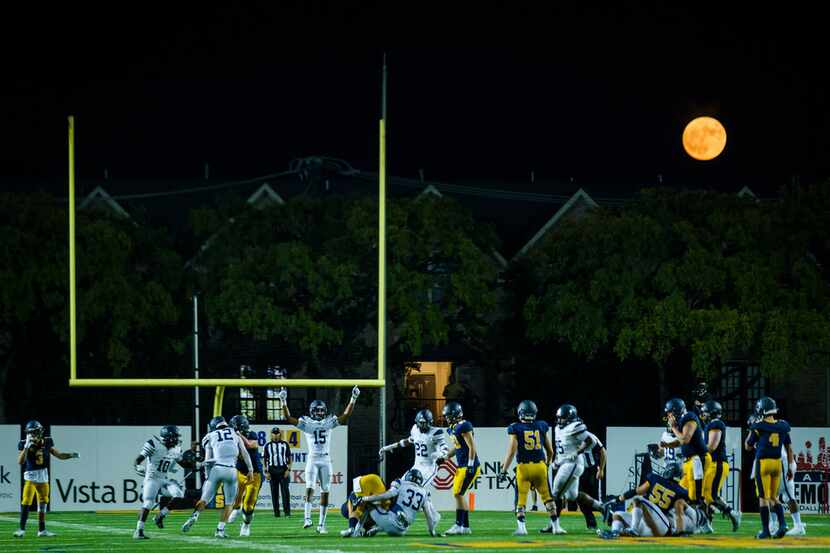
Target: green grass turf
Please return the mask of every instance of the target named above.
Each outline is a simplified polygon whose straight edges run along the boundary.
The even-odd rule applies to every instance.
[[[714,535],[688,538],[653,538],[602,540],[586,528],[581,516],[563,515],[563,526],[569,533],[565,536],[542,535],[537,533],[547,520],[544,515],[533,513],[528,517],[529,535],[520,538],[510,535],[516,526],[511,512],[473,512],[470,517],[473,535],[431,538],[427,536],[423,519],[419,518],[406,537],[394,538],[382,535],[372,538],[343,539],[337,533],[347,524],[336,510],[328,518],[329,535],[320,536],[313,529],[302,530],[302,516],[275,518],[270,513],[260,512],[254,518],[251,538],[238,538],[239,522],[228,526],[227,532],[231,539],[221,540],[212,537],[219,513],[207,510],[188,534],[182,534],[180,527],[189,513],[175,511],[166,520],[166,527],[161,531],[149,520],[146,531],[151,540],[137,541],[132,539],[136,517],[135,513],[49,513],[46,526],[58,536],[51,538],[37,538],[37,514],[30,517],[26,536],[21,539],[11,536],[18,526],[15,513],[0,515],[0,553],[16,552],[128,552],[170,550],[186,552],[212,549],[231,552],[272,551],[345,553],[362,551],[384,553],[414,553],[455,549],[497,552],[560,549],[587,551],[609,551],[615,549],[630,551],[647,550],[652,553],[717,547],[717,553],[745,549],[830,551],[830,516],[804,516],[809,536],[771,541],[760,541],[753,538],[759,527],[758,515],[745,515],[741,530],[733,534],[729,523],[716,516]],[[442,513],[441,531],[447,529],[453,521],[454,513]]]

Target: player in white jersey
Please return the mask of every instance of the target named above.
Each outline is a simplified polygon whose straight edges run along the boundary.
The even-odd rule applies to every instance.
[[[381,531],[393,536],[403,535],[414,522],[418,512],[424,509],[428,531],[433,536],[437,536],[436,528],[437,522],[425,508],[428,493],[424,486],[424,477],[418,469],[410,469],[401,480],[394,481],[387,492],[377,495],[356,499],[360,502],[376,504],[386,500],[395,500],[387,511],[376,506],[368,515],[376,525],[366,531],[365,536],[370,537]]]
[[[552,523],[539,531],[544,533],[567,534],[559,522],[559,515],[566,501],[575,501],[579,494],[579,479],[584,470],[584,459],[582,454],[592,446],[593,442],[587,430],[587,426],[579,419],[576,408],[568,403],[560,406],[556,413],[557,423],[554,434],[555,442],[555,458],[550,470],[556,471],[553,480],[552,493],[558,509],[556,523]]]
[[[321,491],[319,519],[317,528],[317,532],[323,534],[327,533],[325,522],[328,504],[332,470],[330,455],[331,436],[330,431],[337,426],[345,424],[352,413],[355,404],[360,394],[359,387],[353,387],[350,400],[343,412],[340,416],[330,415],[324,402],[320,400],[313,400],[309,408],[309,416],[303,416],[298,419],[290,414],[287,404],[287,393],[285,389],[281,390],[279,396],[284,406],[286,420],[304,433],[309,449],[306,465],[305,479],[306,483],[306,495],[304,507],[304,521],[303,528],[308,528],[312,526],[311,513],[311,502],[316,482],[319,481]]]
[[[205,464],[210,467],[207,479],[203,486],[201,499],[197,502],[194,511],[182,527],[182,532],[187,532],[198,519],[201,512],[215,496],[218,487],[221,483],[226,500],[214,537],[227,538],[224,529],[233,505],[230,499],[236,497],[237,481],[236,459],[240,456],[247,467],[246,484],[253,474],[253,466],[248,452],[239,436],[227,423],[223,417],[214,417],[210,424],[216,427],[213,431],[209,432],[203,441],[205,445]]]
[[[446,439],[447,435],[444,429],[433,426],[433,415],[429,409],[422,409],[415,415],[415,423],[411,429],[409,438],[383,447],[378,453],[382,461],[383,453],[412,445],[414,449],[415,457],[412,469],[418,470],[424,478],[424,485],[429,490],[429,484],[436,474],[441,462],[447,458],[449,447]],[[441,516],[435,508],[431,500],[431,493],[428,492],[425,502],[425,509],[433,520],[438,521]]]
[[[793,527],[785,533],[790,536],[797,535],[806,535],[806,524],[801,521],[799,506],[795,498],[795,479],[788,480],[786,477],[781,477],[779,487],[779,498],[782,503],[786,503],[793,519]],[[794,476],[797,471],[797,464],[794,460],[792,464],[788,463],[787,449],[782,446],[781,451],[781,460],[782,474],[785,475],[790,471]],[[770,518],[770,533],[774,534],[777,529],[777,520],[773,517]],[[755,468],[753,465],[753,473]]]
[[[176,464],[182,464],[182,451],[180,447],[180,433],[177,427],[173,425],[167,425],[162,427],[158,436],[153,436],[144,443],[140,453],[135,461],[136,472],[144,476],[142,492],[142,504],[133,538],[138,539],[147,539],[144,530],[145,523],[158,495],[174,498],[184,497],[184,493],[179,483],[168,476]]]

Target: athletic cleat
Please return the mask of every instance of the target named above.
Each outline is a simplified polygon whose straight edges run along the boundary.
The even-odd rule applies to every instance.
[[[599,538],[608,540],[615,539],[619,538],[620,534],[616,531],[605,529],[600,529],[596,531]]]
[[[189,519],[181,526],[182,532],[188,532],[190,529],[195,523],[196,522],[196,518],[191,516],[191,517],[187,518]]]
[[[794,525],[791,529],[786,532],[786,536],[802,536],[806,535],[806,530],[803,523]]]
[[[549,524],[549,525],[539,530],[539,533],[544,533],[542,534],[548,533],[552,534],[553,532],[553,526]]]
[[[730,511],[727,516],[730,520],[732,524],[732,531],[737,532],[740,526],[741,520],[741,516],[742,516],[741,512]]]
[[[240,528],[240,531],[239,536],[242,537],[250,537],[250,525],[248,524],[243,523]]]
[[[345,538],[348,537],[352,537],[352,528],[347,528],[339,532],[340,536]]]
[[[305,519],[304,521],[303,528],[305,529],[310,528],[313,524],[311,519]]]
[[[133,535],[133,539],[150,539],[144,534],[143,530],[136,529]]]
[[[523,536],[528,535],[528,532],[526,528],[522,529],[516,529],[513,533],[514,536]]]
[[[216,538],[227,539],[228,537],[225,532],[224,529],[221,530],[217,528],[215,531],[214,536]]]
[[[775,539],[779,539],[783,538],[786,534],[788,530],[787,526],[785,524],[784,526],[780,526],[778,529],[772,536]]]
[[[14,532],[13,536],[17,538],[23,538],[25,535],[25,530],[19,529]]]
[[[154,516],[153,520],[155,524],[158,528],[162,529],[164,528],[164,524],[163,522],[164,518],[157,514],[157,515]]]
[[[319,534],[328,534],[328,531],[325,525],[318,525],[316,529],[316,532]]]
[[[567,531],[563,529],[560,525],[556,525],[553,529],[553,533],[557,535],[566,535]]]
[[[443,532],[442,536],[454,535],[458,535],[462,534],[462,527],[458,526],[457,524],[453,524],[450,528]]]
[[[47,530],[43,530],[38,532],[38,537],[52,537],[56,536],[56,534]]]
[[[375,526],[371,528],[367,530],[366,529],[364,536],[367,537],[374,537],[380,530],[379,526]]]
[[[770,533],[763,530],[756,535],[756,539],[769,539],[772,537]]]

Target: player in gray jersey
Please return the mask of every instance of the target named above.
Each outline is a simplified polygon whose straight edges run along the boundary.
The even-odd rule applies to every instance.
[[[182,527],[182,532],[187,532],[197,521],[201,512],[214,497],[219,484],[223,485],[223,492],[226,499],[236,498],[237,480],[236,459],[241,457],[247,468],[246,483],[253,473],[253,466],[248,452],[238,434],[229,426],[223,417],[216,417],[210,422],[216,426],[205,438],[206,447],[205,452],[205,464],[211,467],[207,480],[203,487],[201,499],[197,503],[194,511]],[[224,529],[232,508],[232,501],[226,501],[214,537],[227,538]]]
[[[135,460],[136,473],[145,476],[142,488],[142,504],[133,538],[138,539],[148,539],[144,532],[145,523],[158,495],[173,498],[180,498],[184,496],[184,492],[177,481],[169,477],[169,473],[175,470],[175,464],[182,465],[182,451],[180,447],[180,434],[178,428],[174,425],[163,426],[158,436],[153,436],[144,443],[140,453]]]
[[[436,527],[438,521],[433,519],[430,512],[424,507],[429,494],[424,487],[424,476],[416,469],[410,469],[401,480],[394,481],[388,491],[381,494],[362,498],[357,498],[359,502],[376,504],[386,500],[394,500],[388,511],[376,506],[370,511],[369,516],[375,525],[366,531],[365,536],[370,537],[381,531],[393,536],[403,535],[414,522],[418,512],[423,510],[427,521],[428,532],[433,536],[437,536]]]

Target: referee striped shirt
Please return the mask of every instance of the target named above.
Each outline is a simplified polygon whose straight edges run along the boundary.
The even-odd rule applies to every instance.
[[[290,447],[286,441],[281,440],[276,442],[271,441],[266,444],[264,450],[264,456],[266,467],[284,467],[289,465],[291,457]]]

